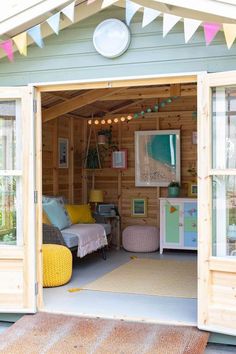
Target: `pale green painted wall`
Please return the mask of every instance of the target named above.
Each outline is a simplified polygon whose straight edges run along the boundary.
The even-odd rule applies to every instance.
[[[144,29],[141,28],[140,15],[136,15],[131,25],[132,39],[131,45],[128,51],[120,57],[115,59],[106,59],[96,53],[92,43],[93,30],[100,21],[110,17],[114,17],[124,19],[124,10],[114,7],[100,13],[78,24],[73,25],[60,32],[59,36],[53,35],[45,40],[45,48],[41,49],[36,46],[31,46],[27,57],[16,55],[14,63],[9,63],[6,58],[0,61],[0,86],[9,85],[19,85],[37,82],[73,80],[102,78],[123,76],[146,75],[151,75],[171,73],[201,71],[205,70],[209,72],[225,71],[236,69],[236,44],[228,51],[222,33],[217,35],[215,41],[210,46],[206,47],[202,30],[198,30],[190,44],[184,44],[183,26],[182,22],[174,28],[166,38],[162,38],[162,19],[158,19]]]

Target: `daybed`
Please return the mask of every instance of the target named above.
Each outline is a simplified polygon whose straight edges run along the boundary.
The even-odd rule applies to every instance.
[[[111,232],[111,228],[109,224],[101,224],[95,223],[95,221],[92,217],[89,205],[65,205],[62,197],[43,197],[43,244],[60,244],[65,246],[72,250],[77,250],[77,257],[81,258],[88,254],[98,250],[101,250],[103,258],[106,259],[105,247],[107,246],[107,237]]]

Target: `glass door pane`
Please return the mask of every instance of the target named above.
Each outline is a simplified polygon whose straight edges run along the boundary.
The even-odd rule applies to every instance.
[[[20,113],[19,108],[20,104],[20,100],[13,100],[5,101],[0,101],[0,245],[14,245],[19,244],[21,231],[21,210],[22,200],[21,192],[22,176],[21,167],[22,155],[21,140],[20,117]]]
[[[7,176],[3,177],[1,175],[0,180],[0,243],[7,244],[16,244],[16,223],[17,225],[16,218],[16,184],[17,186],[16,178],[11,176]]]
[[[212,195],[213,199],[212,210],[212,220],[213,242],[213,256],[236,256],[236,176],[213,176],[212,183]]]
[[[213,156],[212,168],[217,169],[236,169],[236,101],[236,87],[218,87],[212,89],[212,134]]]

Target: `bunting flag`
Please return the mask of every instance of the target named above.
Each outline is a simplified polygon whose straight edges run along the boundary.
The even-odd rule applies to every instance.
[[[27,56],[27,32],[22,32],[24,33],[21,33],[12,38],[18,50],[21,55]]]
[[[103,9],[115,3],[116,2],[118,1],[116,0],[103,0],[103,2],[101,6],[101,9]],[[93,0],[90,0],[91,3]]]
[[[13,42],[10,38],[9,40],[4,41],[0,43],[0,47],[3,49],[7,56],[10,61],[13,61],[14,57],[13,50]]]
[[[41,49],[44,45],[41,34],[41,29],[40,25],[37,25],[33,27],[27,31],[28,34]]]
[[[157,18],[161,13],[160,11],[144,7],[144,11],[143,18],[142,26],[143,28],[149,24]]]
[[[163,17],[163,37],[165,37],[169,32],[177,23],[181,18],[181,17],[170,14],[165,14],[164,12]]]
[[[220,29],[221,27],[221,25],[216,23],[205,23],[203,24],[204,30],[205,40],[207,45],[209,45],[212,41]]]
[[[171,205],[170,208],[170,213],[175,213],[173,212],[177,211],[177,208]]]
[[[236,24],[223,24],[223,28],[228,49],[230,49],[236,37]]]
[[[74,22],[75,2],[74,0],[73,2],[61,10],[62,13],[72,22]]]
[[[172,14],[166,13],[140,5],[130,0],[125,0],[126,4],[126,22],[129,27],[132,19],[136,12],[143,8],[143,14],[142,27],[145,27],[155,20],[159,16],[163,13],[163,37],[165,37],[169,32],[178,22],[181,18],[180,16],[176,16]],[[11,62],[14,58],[13,43],[15,44],[20,54],[26,56],[27,54],[27,33],[41,49],[44,45],[41,33],[41,23],[19,34],[8,40],[1,42],[0,46],[6,54]],[[229,50],[236,39],[236,24],[216,23],[205,22],[203,25],[206,45],[209,45],[215,37],[219,30],[223,27],[226,43]],[[46,22],[56,34],[59,34],[60,28],[60,14],[62,13],[73,23],[75,19],[75,6],[76,0],[74,1],[57,13],[48,18],[45,22]],[[184,18],[184,33],[185,43],[189,42],[189,41],[202,23],[202,21],[200,20]],[[103,9],[117,2],[117,0],[103,0],[101,7]],[[87,0],[87,6],[93,3],[97,0]]]
[[[142,5],[137,4],[133,2],[130,0],[126,0],[126,22],[128,26],[129,26],[132,19],[135,14],[142,6]]]
[[[187,43],[192,37],[197,30],[200,25],[201,25],[202,21],[193,19],[190,19],[184,18],[184,31],[185,43]]]
[[[57,13],[52,16],[46,21],[53,31],[58,35],[60,27],[60,12]]]

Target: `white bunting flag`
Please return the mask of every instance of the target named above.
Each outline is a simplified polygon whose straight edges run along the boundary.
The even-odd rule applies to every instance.
[[[142,27],[145,27],[146,26],[156,19],[161,13],[160,11],[144,7],[144,11],[143,18]]]
[[[184,31],[185,43],[187,43],[192,37],[197,30],[200,25],[201,25],[202,21],[193,19],[184,18]]]
[[[58,35],[59,31],[60,21],[60,12],[57,13],[52,16],[46,21],[53,31]]]
[[[181,18],[181,17],[170,14],[163,13],[163,37],[165,37],[168,33],[177,23]]]
[[[233,44],[234,41],[236,37],[236,24],[223,24],[223,28],[227,45],[228,49],[230,49]]]
[[[74,0],[72,3],[67,6],[63,9],[60,11],[72,22],[74,22],[75,2]]]
[[[126,0],[126,22],[128,26],[129,26],[132,19],[135,14],[142,6],[143,5],[139,5],[129,0]]]
[[[104,0],[101,6],[101,9],[103,9],[115,3],[116,2],[118,1],[116,0]]]

